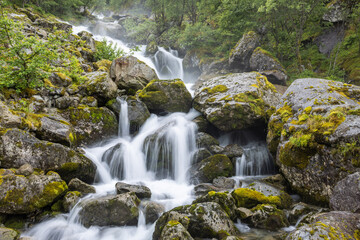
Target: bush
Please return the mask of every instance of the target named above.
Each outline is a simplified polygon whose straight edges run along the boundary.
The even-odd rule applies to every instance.
[[[124,51],[123,50],[118,48],[117,45],[118,44],[114,44],[111,42],[107,42],[106,39],[101,40],[103,41],[97,42],[96,43],[96,48],[95,57],[97,61],[104,59],[106,59],[112,61],[117,58],[121,57],[121,56],[125,55]]]

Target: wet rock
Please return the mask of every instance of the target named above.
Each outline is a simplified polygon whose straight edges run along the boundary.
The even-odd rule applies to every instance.
[[[150,81],[154,79],[158,79],[158,78],[154,70],[133,56],[124,57],[114,60],[111,66],[110,72],[110,76],[115,82],[120,89],[126,89],[128,94],[133,95],[139,90],[143,89]]]
[[[357,239],[358,237],[360,214],[356,214],[348,212],[342,211],[336,211],[332,212],[326,213],[321,213],[314,217],[313,223],[303,225],[299,227],[288,235],[285,240],[298,240],[299,238],[304,239],[314,240],[321,239]]]
[[[195,196],[200,196],[205,195],[209,192],[213,191],[217,192],[223,190],[221,189],[216,187],[211,184],[207,183],[203,183],[196,185],[194,188],[194,192]]]
[[[118,124],[117,119],[114,113],[108,109],[104,107],[100,108],[88,107],[79,107],[77,108],[70,108],[62,112],[62,116],[70,122],[74,128],[73,141],[74,145],[87,144],[91,144],[102,140],[109,137],[117,134],[118,130]]]
[[[287,212],[289,222],[293,225],[295,225],[300,219],[300,221],[304,219],[322,211],[324,211],[319,207],[318,207],[301,202],[300,202],[291,206],[291,209],[288,211]]]
[[[121,182],[117,182],[116,185],[117,194],[121,194],[129,192],[134,192],[139,199],[147,198],[151,198],[151,191],[148,187],[140,185],[132,185]]]
[[[153,55],[158,51],[158,47],[156,42],[154,41],[150,42],[148,45],[147,43],[146,50],[146,54],[149,55]]]
[[[285,179],[281,174],[277,174],[275,175],[271,175],[273,176],[266,177],[261,180],[262,181],[269,184],[274,186],[279,189],[284,191],[288,188],[288,184]]]
[[[196,51],[188,51],[184,57],[183,62],[183,66],[184,72],[185,74],[184,79],[197,79],[201,74],[200,66],[200,62],[201,62]]]
[[[251,31],[247,33],[243,35],[243,36],[232,50],[230,54],[229,61],[230,67],[238,69],[244,72],[250,70],[250,67],[249,62],[252,54],[254,50],[258,47],[259,47],[260,42],[260,38],[255,32]]]
[[[236,183],[234,179],[232,179],[224,177],[218,177],[213,180],[213,185],[218,188],[225,189],[233,189],[235,187],[235,183]]]
[[[222,154],[223,154],[229,157],[230,159],[235,158],[241,157],[244,153],[244,151],[242,147],[236,144],[229,144],[231,145],[227,145],[223,150]]]
[[[263,204],[257,206],[251,210],[253,213],[251,217],[250,216],[250,221],[253,226],[257,228],[259,228],[271,230],[277,230],[289,226],[289,223],[284,212],[281,210],[277,209],[274,205],[267,204]]]
[[[141,101],[145,103],[150,112],[158,113],[167,112],[188,112],[191,107],[192,98],[185,85],[183,81],[178,79],[174,80],[154,80],[149,83],[144,89],[140,91],[137,95]]]
[[[140,200],[136,197],[135,193],[126,193],[124,194],[107,196],[94,199],[89,199],[81,203],[82,207],[79,213],[80,219],[86,228],[94,225],[99,226],[122,226],[126,225],[129,226],[133,226],[137,225],[139,213],[138,211],[138,207]]]
[[[204,203],[199,203],[191,205],[181,206],[163,214],[156,223],[155,230],[153,235],[153,239],[158,239],[161,233],[161,229],[170,221],[176,221],[182,224],[186,230],[190,233],[193,238],[214,238],[221,239],[226,236],[231,235],[239,235],[239,230],[235,226],[226,213],[221,207],[218,203],[208,202]]]
[[[195,183],[212,182],[215,178],[223,176],[224,177],[229,177],[233,175],[233,173],[234,169],[231,160],[226,156],[221,154],[218,154],[211,156],[203,160],[199,163],[194,165],[190,171],[191,179],[192,182]]]
[[[200,197],[193,201],[193,204],[200,203],[209,202],[213,202],[218,203],[231,219],[235,220],[237,216],[236,211],[236,202],[234,198],[233,198],[231,194],[224,192],[218,192],[213,191],[209,192],[205,195]]]
[[[177,239],[188,240],[193,240],[193,239],[190,234],[186,229],[180,222],[172,220],[173,221],[169,221],[164,227],[161,233],[159,240]]]
[[[360,126],[359,106],[357,102],[360,98],[360,87],[333,81],[321,79],[297,79],[285,92],[275,114],[270,118],[267,139],[269,149],[276,157],[276,163],[280,168],[282,174],[290,184],[292,189],[302,196],[306,202],[321,204],[327,206],[329,202],[329,198],[336,183],[351,173],[356,172],[360,164],[356,157],[359,151],[359,144],[357,140],[360,135]]]
[[[198,131],[201,132],[206,132],[208,131],[210,127],[208,122],[203,116],[199,116],[197,117],[192,121],[196,123],[198,127]]]
[[[209,157],[212,156],[212,155],[209,150],[208,150],[204,148],[201,148],[197,150],[194,154],[193,158],[193,162],[194,164],[198,163],[204,159]]]
[[[79,179],[78,178],[74,178],[68,183],[69,190],[73,191],[77,191],[84,195],[87,194],[92,193],[96,193],[96,190],[94,186],[87,184]]]
[[[106,103],[107,101],[112,99],[116,97],[117,91],[117,85],[112,81],[107,72],[100,72],[99,71],[95,72],[87,73],[86,76],[89,79],[85,82],[87,93],[88,95],[93,96],[100,102]]]
[[[272,84],[277,84],[286,86],[286,82],[287,78],[286,71],[279,61],[270,53],[259,47],[254,50],[254,51],[251,56],[250,61],[250,67],[252,71],[257,71],[266,76],[269,82],[274,83]]]
[[[49,205],[64,194],[68,188],[66,184],[57,173],[49,171],[46,175],[39,172],[30,175],[26,177],[21,175],[15,175],[14,170],[0,169],[0,187],[0,213],[9,214],[26,214],[34,212]]]
[[[241,219],[246,219],[252,216],[253,214],[254,213],[250,210],[246,208],[240,207],[238,208],[236,208],[235,211],[237,216]]]
[[[0,131],[0,159],[1,161],[0,166],[4,168],[18,168],[25,164],[29,164],[34,168],[38,168],[47,171],[55,171],[59,173],[64,180],[69,181],[73,178],[77,177],[86,182],[93,182],[96,170],[96,166],[87,158],[83,155],[69,148],[59,144],[40,140],[34,137],[27,132],[16,129],[7,129]]]
[[[215,145],[219,145],[219,141],[213,137],[209,134],[203,132],[199,132],[196,137],[196,143],[199,149],[200,148],[204,148],[209,150],[211,146]]]
[[[157,220],[165,210],[164,206],[158,203],[154,202],[148,202],[144,204],[145,211],[144,212],[145,216],[146,224],[151,224],[157,221]]]
[[[200,87],[195,92],[193,107],[204,115],[209,122],[222,131],[231,131],[244,129],[254,127],[263,126],[272,113],[272,108],[278,104],[279,100],[279,95],[272,84],[267,81],[267,78],[255,72],[250,73],[232,74],[224,76],[213,78],[207,81],[204,81]]]
[[[360,173],[356,171],[356,173],[349,175],[345,178],[339,181],[335,186],[331,196],[330,197],[330,208],[335,211],[347,211],[356,213],[360,213]]]
[[[65,212],[70,212],[70,211],[76,204],[80,199],[81,195],[81,193],[76,191],[71,191],[67,192],[63,199],[63,207]]]
[[[9,228],[1,227],[0,228],[0,239],[5,240],[17,240],[19,236],[19,233],[15,230]]]

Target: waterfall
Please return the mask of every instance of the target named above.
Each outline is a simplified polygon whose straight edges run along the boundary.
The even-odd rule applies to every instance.
[[[128,105],[126,100],[117,98],[117,100],[120,104],[121,107],[119,117],[119,129],[118,136],[124,138],[128,138],[130,135],[130,126],[128,114]]]
[[[166,51],[163,47],[159,47],[159,49],[155,55],[154,54],[153,60],[158,73],[159,78],[162,79],[184,79],[183,67],[182,63],[183,59],[179,58],[178,55],[177,51],[175,50]]]

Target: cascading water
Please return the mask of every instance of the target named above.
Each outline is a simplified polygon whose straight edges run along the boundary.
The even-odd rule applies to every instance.
[[[177,78],[180,79],[184,79],[184,77],[182,59],[178,57],[178,54],[176,50],[171,50],[170,48],[170,52],[165,50],[163,47],[159,47],[159,49],[157,53],[153,57],[155,65],[158,70],[158,75],[160,79],[173,79]]]
[[[121,108],[119,116],[119,129],[118,136],[124,138],[126,138],[130,136],[130,125],[128,115],[128,105],[126,100],[117,98],[117,100],[120,104]]]

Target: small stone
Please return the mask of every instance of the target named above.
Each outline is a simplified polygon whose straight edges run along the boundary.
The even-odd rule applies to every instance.
[[[34,171],[33,167],[29,164],[25,164],[23,165],[18,169],[16,171],[16,175],[22,175],[27,176],[31,175]]]
[[[77,191],[85,195],[86,194],[92,193],[96,193],[96,188],[84,182],[77,178],[73,178],[69,183],[68,186],[71,191]]]

